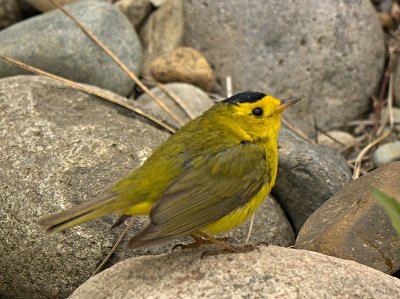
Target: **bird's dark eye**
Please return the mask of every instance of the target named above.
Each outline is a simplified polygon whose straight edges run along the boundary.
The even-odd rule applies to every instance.
[[[261,108],[257,107],[258,108],[254,108],[252,111],[252,114],[256,116],[262,116],[263,112],[263,110]]]

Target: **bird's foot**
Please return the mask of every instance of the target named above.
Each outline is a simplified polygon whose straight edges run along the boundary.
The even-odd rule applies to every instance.
[[[221,254],[236,253],[245,253],[250,252],[256,249],[257,250],[260,252],[259,248],[258,247],[258,243],[257,245],[249,244],[251,245],[235,246],[230,246],[233,248],[225,248],[218,250],[206,251],[202,253],[201,258],[202,259],[209,256],[213,256]]]
[[[190,235],[195,241],[189,244],[177,244],[174,246],[173,246],[172,250],[173,252],[176,248],[180,248],[181,250],[193,248],[201,245],[208,244],[214,244],[216,243],[212,241],[203,237],[201,237],[195,234],[190,234]],[[235,241],[233,238],[229,237],[225,237],[223,238],[213,238],[213,239],[225,244],[227,244],[224,242],[228,242],[235,243]]]

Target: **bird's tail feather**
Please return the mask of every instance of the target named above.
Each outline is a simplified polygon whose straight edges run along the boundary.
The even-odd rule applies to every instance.
[[[68,210],[43,218],[38,221],[39,225],[45,228],[47,233],[59,232],[79,224],[110,214],[126,209],[130,204],[126,201],[120,199],[120,195],[115,193],[110,193],[101,198],[90,201],[74,207]]]

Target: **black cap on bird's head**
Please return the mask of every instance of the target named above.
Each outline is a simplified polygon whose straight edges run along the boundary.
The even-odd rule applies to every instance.
[[[230,104],[246,103],[250,103],[255,102],[260,100],[266,96],[266,94],[258,92],[254,92],[249,91],[245,92],[239,93],[228,98],[223,101],[224,102]]]
[[[267,95],[263,93],[257,92],[246,91],[246,92],[239,93],[228,98],[223,101],[224,103],[237,105],[244,104],[248,104],[252,105],[262,100],[264,101],[264,104],[276,106],[275,109],[276,112],[281,113],[288,107],[301,100],[301,98],[292,98],[281,100],[276,99],[271,96]]]

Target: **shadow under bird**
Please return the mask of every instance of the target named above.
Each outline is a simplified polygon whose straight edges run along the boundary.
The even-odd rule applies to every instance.
[[[113,186],[104,197],[92,200],[62,212],[39,220],[39,224],[47,229],[47,233],[58,232],[79,224],[110,214],[131,215],[149,215],[151,222],[146,228],[129,240],[128,247],[135,248],[150,246],[186,235],[191,235],[196,241],[205,240],[222,246],[231,251],[239,251],[234,247],[218,241],[210,236],[227,231],[240,224],[253,213],[268,195],[275,182],[278,162],[277,140],[282,112],[301,98],[293,98],[282,100],[257,92],[242,92],[216,104],[207,111],[181,128],[167,140],[159,146],[143,164]]]

